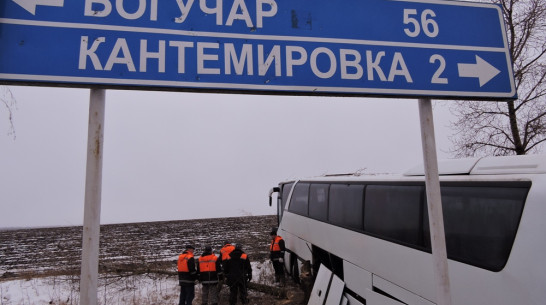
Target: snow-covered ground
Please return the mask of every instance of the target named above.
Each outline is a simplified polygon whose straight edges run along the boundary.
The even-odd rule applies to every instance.
[[[176,277],[170,277],[162,275],[154,276],[139,275],[122,278],[111,278],[101,279],[98,294],[99,304],[176,304],[178,288],[178,283]],[[0,305],[53,304],[79,305],[79,288],[77,279],[65,276],[55,277],[35,278],[27,280],[15,280],[0,283]]]
[[[109,274],[100,276],[98,291],[98,304],[116,305],[135,304],[141,305],[162,304],[177,304],[179,295],[178,277],[158,274],[149,274],[128,276],[124,277]],[[31,305],[40,304],[79,305],[79,285],[78,276],[56,276],[39,278],[22,279],[0,282],[0,305]],[[272,284],[273,271],[270,263],[252,262],[253,270],[253,281],[262,284]],[[196,287],[196,297],[195,304],[199,303],[200,287],[199,283]]]

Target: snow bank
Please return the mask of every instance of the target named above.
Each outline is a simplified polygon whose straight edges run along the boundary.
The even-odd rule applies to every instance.
[[[172,276],[152,274],[120,277],[122,276],[103,274],[99,280],[98,295],[98,303],[112,305],[137,304],[141,305],[152,304],[174,304],[178,303],[179,291],[178,280],[176,276]],[[40,304],[79,305],[79,284],[77,276],[57,276],[55,277],[34,278],[26,280],[16,280],[0,282],[0,305],[31,305]],[[264,284],[273,284],[273,269],[270,263],[252,262],[253,270],[253,282]],[[196,296],[199,296],[200,285],[197,285]]]

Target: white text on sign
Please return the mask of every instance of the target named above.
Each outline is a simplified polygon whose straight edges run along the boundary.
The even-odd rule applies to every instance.
[[[188,52],[195,52],[191,55],[197,58],[196,71],[189,72],[204,75],[232,75],[232,68],[236,75],[256,75],[265,76],[270,69],[274,69],[274,77],[284,76],[291,77],[295,76],[297,67],[308,65],[314,75],[322,79],[328,79],[337,76],[342,79],[349,80],[366,79],[373,82],[376,75],[381,82],[394,82],[396,77],[401,77],[408,83],[414,82],[401,52],[388,53],[383,50],[375,53],[367,49],[363,55],[359,50],[341,48],[337,49],[319,47],[309,50],[301,46],[289,45],[282,47],[277,44],[266,50],[263,44],[244,44],[238,49],[231,43],[172,41],[158,40],[153,47],[157,51],[149,51],[148,40],[143,39],[139,41],[140,48],[139,52],[131,51],[126,38],[117,38],[115,44],[111,47],[107,47],[102,44],[106,42],[106,37],[99,37],[90,42],[88,36],[82,36],[80,43],[79,70],[87,70],[89,59],[93,69],[99,71],[111,71],[116,64],[129,72],[148,72],[147,66],[153,64],[158,73],[166,73],[166,57],[168,52],[174,52],[178,64],[168,66],[177,69],[178,74],[186,74],[186,58]],[[108,57],[100,58],[97,52],[103,48],[107,48]],[[326,67],[319,68],[318,61],[320,56],[326,63]],[[138,61],[138,71],[135,62],[136,57]],[[257,60],[253,55],[257,53]],[[391,67],[385,70],[384,66]]]
[[[263,27],[263,20],[267,17],[272,17],[276,15],[278,8],[275,0],[256,0],[256,9],[252,15],[244,0],[234,0],[229,9],[229,14],[225,20],[223,20],[224,10],[223,0],[216,0],[214,5],[208,6],[208,1],[204,0],[175,0],[180,11],[180,16],[174,20],[177,23],[183,23],[192,11],[200,10],[204,14],[216,15],[216,25],[221,25],[232,26],[235,21],[241,21],[245,23],[247,27],[251,28],[255,27],[259,28]],[[84,16],[95,17],[107,17],[114,13],[114,7],[118,15],[127,20],[134,20],[142,18],[149,18],[150,21],[157,21],[159,0],[138,0],[138,8],[133,12],[128,12],[124,6],[124,0],[98,0],[85,0]]]

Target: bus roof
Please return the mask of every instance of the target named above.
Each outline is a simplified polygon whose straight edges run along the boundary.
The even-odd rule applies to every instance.
[[[519,155],[515,156],[504,156],[494,157],[472,158],[458,159],[440,160],[438,163],[438,170],[440,175],[487,175],[510,174],[535,174],[546,173],[546,155]],[[422,164],[410,169],[403,174],[406,176],[424,176],[424,165]]]

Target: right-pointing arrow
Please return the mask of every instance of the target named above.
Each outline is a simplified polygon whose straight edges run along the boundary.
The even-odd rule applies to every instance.
[[[467,64],[459,63],[458,65],[459,77],[474,77],[479,79],[480,88],[484,85],[501,72],[500,71],[477,55],[476,56],[476,64]]]

